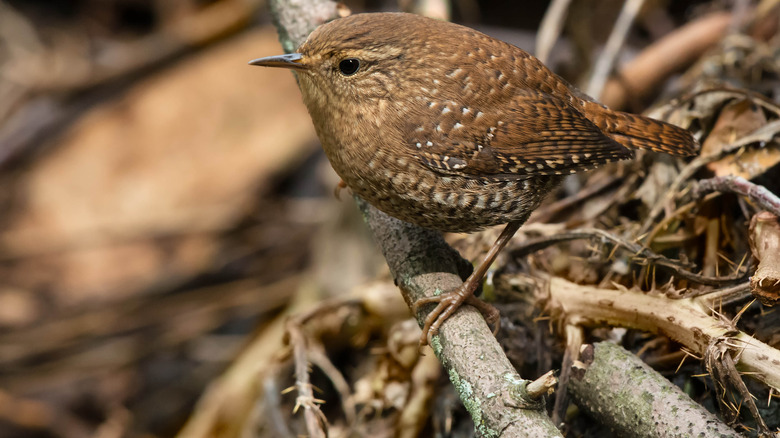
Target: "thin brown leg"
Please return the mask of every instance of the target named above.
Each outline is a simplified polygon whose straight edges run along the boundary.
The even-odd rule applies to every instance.
[[[340,194],[341,190],[348,187],[346,183],[343,180],[339,180],[339,182],[335,188],[334,190],[334,194],[336,198],[336,199],[340,200]]]
[[[436,307],[428,315],[425,320],[420,341],[421,346],[428,343],[431,337],[437,333],[442,323],[454,313],[462,304],[467,303],[477,308],[489,323],[495,327],[494,334],[499,330],[499,311],[493,306],[477,298],[473,294],[497,256],[510,240],[522,224],[522,222],[509,222],[479,265],[459,288],[436,296],[419,299],[413,306],[413,311],[416,315],[419,307],[426,304],[437,303]]]

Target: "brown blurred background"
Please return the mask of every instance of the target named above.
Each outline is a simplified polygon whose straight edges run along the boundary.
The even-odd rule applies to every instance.
[[[186,421],[202,392],[285,305],[304,291],[315,298],[338,295],[381,274],[386,269],[347,193],[336,201],[332,191],[338,181],[321,152],[292,75],[288,71],[247,67],[249,59],[282,53],[264,1],[257,0],[1,0],[0,5],[0,339],[0,437],[173,437]],[[351,11],[416,10],[462,22],[533,52],[536,32],[550,2],[510,0],[402,1],[346,1]],[[574,83],[583,83],[624,2],[616,0],[576,0],[548,64]],[[734,4],[728,1],[673,1],[648,0],[620,56],[624,60],[696,16]],[[628,102],[629,109],[642,110],[647,101]]]

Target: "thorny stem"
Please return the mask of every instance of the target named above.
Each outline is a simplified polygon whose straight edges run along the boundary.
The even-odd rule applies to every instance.
[[[771,436],[769,429],[760,414],[753,398],[742,379],[737,369],[731,352],[739,348],[729,344],[730,339],[726,336],[714,339],[706,351],[704,363],[707,370],[716,382],[723,386],[715,392],[723,414],[726,418],[738,416],[738,412],[733,412],[730,405],[725,399],[725,389],[728,384],[739,393],[743,403],[747,405],[749,411],[755,420],[759,430],[760,436]]]
[[[673,299],[663,296],[646,294],[635,290],[614,290],[576,284],[558,277],[544,276],[546,286],[542,286],[550,298],[547,307],[555,315],[565,316],[568,323],[586,326],[617,326],[663,334],[680,343],[699,357],[703,357],[713,339],[726,337],[740,352],[739,365],[740,370],[773,388],[780,390],[780,351],[724,323],[721,319],[712,316],[711,302],[705,296],[692,299]]]
[[[306,340],[300,328],[300,326],[291,322],[288,326],[287,330],[293,350],[295,369],[295,375],[296,379],[295,386],[298,393],[296,400],[295,411],[302,407],[304,410],[304,416],[307,429],[311,437],[319,438],[323,438],[327,436],[327,420],[317,405],[318,401],[313,395],[312,386],[309,380],[309,376],[308,361],[306,351]]]

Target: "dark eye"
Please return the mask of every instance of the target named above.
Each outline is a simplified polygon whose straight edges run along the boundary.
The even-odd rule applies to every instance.
[[[339,70],[343,75],[348,76],[355,74],[359,70],[360,66],[360,60],[356,58],[350,58],[342,60],[339,64]]]

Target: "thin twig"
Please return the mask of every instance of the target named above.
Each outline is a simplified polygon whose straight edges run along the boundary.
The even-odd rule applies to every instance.
[[[743,404],[747,405],[749,412],[756,422],[761,437],[770,437],[771,433],[759,412],[754,399],[750,393],[736,368],[732,354],[739,356],[741,345],[729,336],[723,336],[714,339],[706,351],[704,360],[706,368],[714,380],[720,384],[723,390],[715,391],[722,413],[728,418],[729,416],[736,417],[737,413],[727,411],[731,408],[725,399],[727,386],[735,389],[740,395]]]
[[[583,326],[567,323],[564,328],[566,339],[566,346],[561,366],[561,370],[558,389],[554,403],[552,417],[555,424],[560,424],[564,422],[570,399],[570,394],[568,388],[569,383],[572,376],[572,366],[579,356],[583,345],[585,336]]]
[[[698,289],[692,289],[680,295],[666,295],[673,299],[690,299],[700,297],[700,300],[705,300],[709,303],[708,306],[713,306],[716,302],[724,305],[734,303],[742,300],[751,296],[750,291],[750,286],[749,281],[736,285],[714,290]]]
[[[293,436],[292,432],[289,428],[281,409],[280,408],[282,404],[281,397],[281,389],[276,385],[279,379],[268,377],[263,380],[263,395],[265,407],[263,413],[265,417],[265,423],[271,432],[279,436]],[[254,432],[255,423],[251,423],[250,430]]]
[[[739,176],[731,175],[727,175],[698,181],[693,192],[693,196],[700,198],[712,192],[717,192],[734,193],[747,198],[764,210],[771,212],[776,216],[780,216],[780,198],[765,187],[760,185],[755,184]]]
[[[717,86],[694,92],[677,99],[674,105],[670,105],[668,109],[672,109],[692,105],[697,98],[711,94],[724,94],[725,96],[719,102],[732,99],[747,99],[766,110],[771,112],[776,116],[780,117],[780,105],[763,95],[751,90],[730,88],[726,86]],[[649,114],[651,117],[664,119],[662,112],[656,116]]]
[[[586,90],[587,95],[599,97],[613,68],[618,54],[626,39],[628,33],[645,0],[627,0],[624,4],[603,51],[602,55],[598,59]]]
[[[295,387],[298,394],[296,398],[296,402],[294,412],[302,407],[304,410],[304,416],[306,427],[310,437],[319,438],[323,438],[327,437],[327,419],[317,405],[322,402],[314,397],[311,384],[309,378],[309,364],[307,352],[307,343],[300,326],[296,321],[290,321],[287,326],[287,331],[293,350],[295,377]]]
[[[654,242],[657,235],[668,227],[670,223],[683,214],[689,211],[701,203],[699,202],[690,202],[678,208],[670,214],[665,217],[653,227],[653,228],[644,240],[645,245],[649,246]],[[710,194],[705,196],[702,202],[706,202],[716,198],[719,194]]]
[[[679,277],[700,284],[711,286],[718,286],[742,280],[745,275],[740,275],[725,277],[713,277],[694,273],[686,269],[682,262],[669,259],[646,248],[639,244],[631,242],[600,229],[581,229],[555,235],[528,240],[518,247],[512,249],[511,253],[514,258],[521,258],[531,253],[561,242],[582,239],[602,239],[607,240],[633,253],[632,259],[642,258],[645,263],[664,267],[670,270]]]
[[[563,27],[571,0],[553,0],[545,13],[538,32],[535,54],[538,59],[544,63],[548,61],[549,55],[557,40]]]
[[[354,427],[357,416],[354,402],[352,392],[347,381],[341,372],[332,362],[327,356],[321,343],[318,342],[309,348],[309,359],[313,365],[317,366],[328,378],[340,396],[344,413],[348,427]]]

